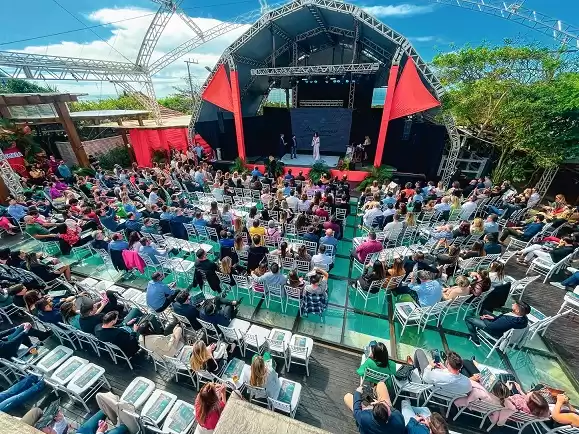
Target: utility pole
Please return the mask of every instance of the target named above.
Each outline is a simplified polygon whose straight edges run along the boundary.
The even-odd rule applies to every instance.
[[[192,102],[192,109],[193,109],[195,105],[195,101],[193,87],[191,74],[190,69],[190,64],[196,64],[200,63],[196,60],[189,59],[184,61],[187,64],[188,76],[189,85],[191,94]]]

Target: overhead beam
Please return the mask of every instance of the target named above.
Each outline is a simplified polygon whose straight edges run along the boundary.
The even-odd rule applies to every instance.
[[[176,0],[175,2],[169,1],[155,1],[160,4],[160,6],[152,20],[146,32],[140,47],[135,64],[137,65],[145,67],[149,65],[153,52],[167,24],[173,15],[175,11],[174,5],[178,5],[183,0]]]
[[[316,21],[318,25],[318,26],[326,36],[328,40],[329,43],[334,43],[335,45],[335,41],[327,30],[327,26],[319,10],[315,5],[311,4],[307,4],[307,7],[312,15]]]
[[[302,66],[288,67],[267,68],[251,69],[250,73],[253,76],[298,76],[321,75],[329,75],[349,73],[364,74],[373,74],[379,70],[380,64],[378,63],[369,63],[365,64],[353,64],[331,65]]]

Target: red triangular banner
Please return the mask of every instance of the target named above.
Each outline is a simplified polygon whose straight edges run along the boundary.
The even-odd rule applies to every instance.
[[[221,108],[231,112],[233,111],[233,104],[232,100],[231,87],[223,64],[220,64],[216,73],[202,94],[202,99],[203,99]]]
[[[390,120],[420,112],[440,105],[440,103],[428,90],[424,85],[418,74],[415,64],[412,58],[408,58],[406,64],[396,87],[394,93],[390,115]]]

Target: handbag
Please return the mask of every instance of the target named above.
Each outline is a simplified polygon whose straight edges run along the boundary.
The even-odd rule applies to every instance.
[[[415,369],[414,366],[410,365],[403,365],[398,369],[394,375],[395,379],[401,381],[410,381],[411,376],[414,369]]]

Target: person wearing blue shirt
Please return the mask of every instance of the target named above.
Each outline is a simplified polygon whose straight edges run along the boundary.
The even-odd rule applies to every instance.
[[[308,228],[308,232],[303,235],[302,238],[303,240],[308,241],[314,242],[317,244],[319,241],[319,237],[315,234],[315,230],[313,226],[309,226]]]
[[[140,240],[141,246],[138,253],[141,255],[149,256],[153,263],[159,264],[159,259],[158,261],[157,256],[162,256],[167,257],[167,252],[165,251],[161,252],[151,245],[150,240],[144,237]]]
[[[178,291],[176,291],[168,285],[163,282],[164,275],[160,272],[156,272],[151,276],[151,280],[148,284],[146,292],[146,300],[148,307],[149,307],[159,313],[164,311],[174,300],[178,293]]]
[[[330,245],[334,246],[334,255],[337,247],[338,241],[334,236],[334,231],[331,229],[326,229],[325,234],[325,236],[320,238],[319,240],[319,244]]]
[[[495,233],[499,234],[498,216],[495,214],[489,214],[489,215],[484,223],[484,233],[486,234]]]
[[[131,213],[127,214],[128,219],[125,223],[126,228],[132,231],[136,231],[138,232],[141,230],[142,224],[141,222],[137,221],[135,214]]]
[[[99,211],[99,218],[101,225],[114,232],[124,229],[126,226],[126,221],[120,224],[115,220],[116,214],[116,209],[107,206]]]
[[[288,182],[285,182],[284,185],[283,194],[285,197],[289,196],[291,189]]]
[[[502,248],[498,241],[498,233],[492,233],[484,235],[484,250],[487,255],[494,254],[502,254]]]
[[[535,217],[533,222],[520,227],[505,227],[502,232],[500,236],[499,241],[503,244],[507,237],[511,236],[517,239],[528,241],[536,235],[543,229],[544,225],[544,215],[538,213]]]
[[[205,178],[203,174],[200,169],[201,168],[197,168],[194,174],[194,179],[197,184],[199,184],[200,187],[203,187],[205,182]]]
[[[391,290],[395,295],[408,294],[422,307],[433,306],[442,299],[442,286],[437,280],[433,280],[431,271],[421,270],[417,273],[413,273],[411,282],[408,286],[404,286]],[[420,281],[420,285],[416,283],[417,276]]]
[[[382,204],[386,205],[390,204],[395,205],[397,201],[392,192],[388,192],[387,194],[382,201]]]
[[[203,217],[202,213],[201,212],[197,212],[195,215],[195,217],[192,222],[193,225],[196,226],[203,227],[207,226],[207,222]]]
[[[12,198],[13,199],[10,199],[9,205],[7,209],[9,215],[13,217],[16,221],[21,221],[26,214],[27,214],[28,208],[25,206],[21,205],[17,203],[16,199]]]
[[[380,381],[375,388],[377,399],[370,407],[363,407],[362,386],[358,387],[353,394],[348,393],[344,397],[344,403],[353,413],[358,429],[361,434],[405,434],[406,428],[402,414],[396,409],[392,405],[386,384]]]
[[[288,169],[288,171],[284,177],[284,180],[289,181],[291,181],[295,179],[292,173],[292,169]]]
[[[259,177],[263,177],[263,175],[259,170],[257,166],[255,166],[253,170],[251,172],[251,176],[255,176],[259,178]]]
[[[167,206],[163,206],[162,210],[163,210],[159,217],[160,220],[172,220],[174,217],[175,216],[170,210]]]
[[[109,244],[109,251],[113,250],[120,251],[125,250],[129,248],[128,242],[123,239],[121,234],[116,233],[112,235],[112,240]]]
[[[69,167],[65,165],[65,164],[62,160],[57,168],[57,170],[62,177],[66,180],[71,179],[72,177],[72,173]]]

